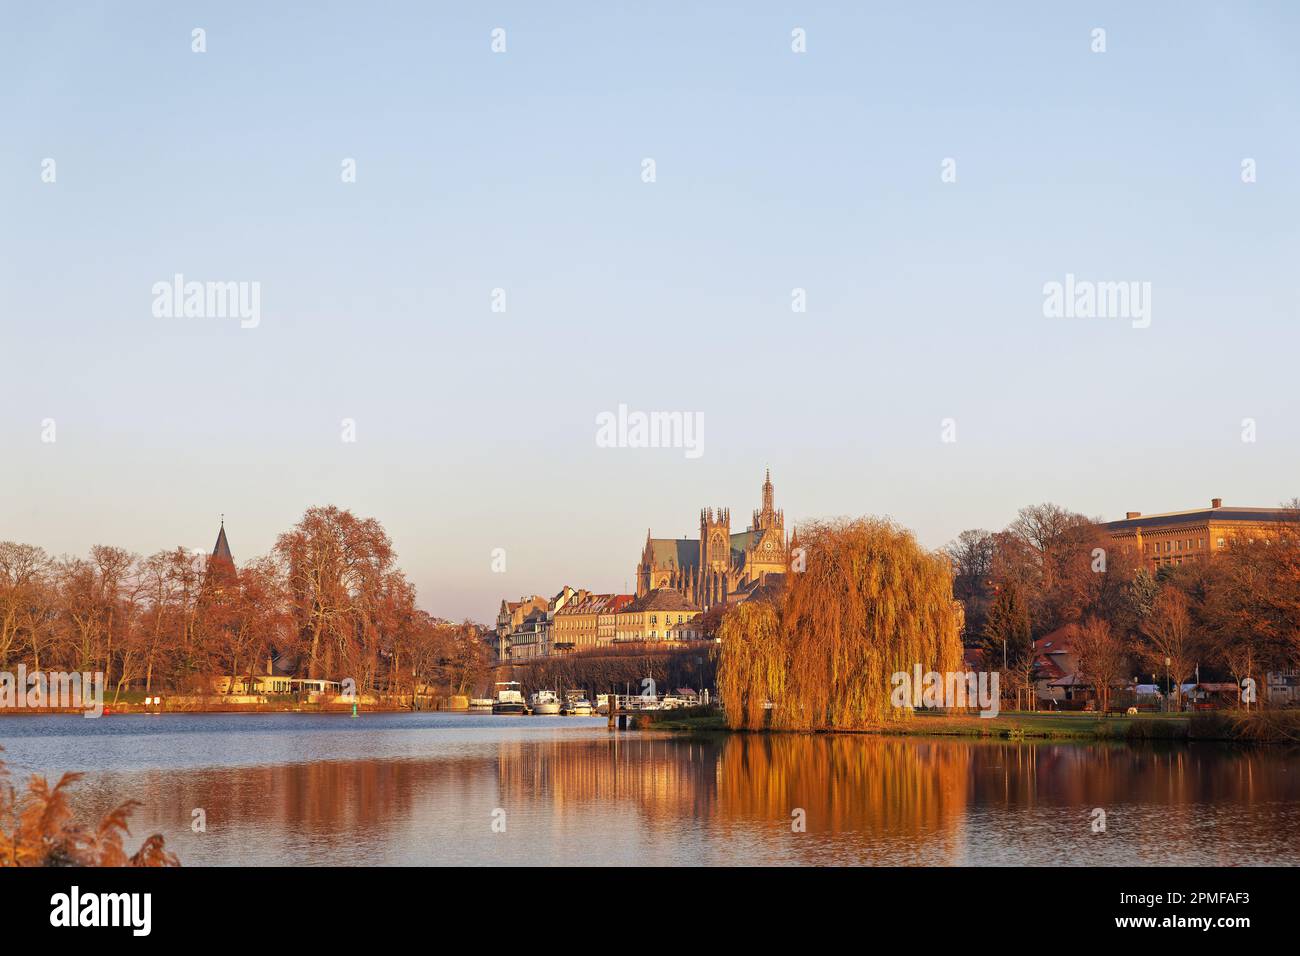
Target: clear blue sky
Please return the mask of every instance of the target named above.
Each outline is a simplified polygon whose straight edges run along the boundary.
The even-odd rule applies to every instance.
[[[644,536],[693,535],[700,506],[729,505],[743,530],[768,464],[788,520],[869,513],[891,516],[937,547],[966,527],[1001,528],[1022,505],[1049,500],[1104,518],[1209,504],[1273,504],[1299,493],[1300,15],[1293,3],[951,3],[919,4],[569,4],[313,4],[298,15],[261,3],[9,4],[0,49],[0,535],[66,553],[109,542],[143,553],[177,545],[210,548],[222,513],[238,560],[266,551],[310,504],[334,503],[383,521],[430,611],[488,620],[502,596],[629,584]],[[1065,276],[1152,283],[1152,323],[1044,318],[1042,285]],[[261,323],[153,317],[151,287],[173,277],[261,282]],[[705,453],[595,447],[595,416],[618,407],[702,412]],[[792,288],[807,289],[808,312],[791,313]],[[492,288],[507,289],[507,313],[489,310]],[[943,158],[957,159],[957,183],[939,181]],[[807,30],[807,54],[790,52],[793,28]],[[207,30],[207,53],[191,53],[192,28]],[[356,419],[357,442],[340,441],[340,419]],[[941,419],[956,419],[957,442],[940,442]],[[1106,29],[1106,53],[1090,52],[1092,28]],[[507,53],[490,52],[494,27],[506,29]],[[507,573],[490,571],[494,547],[506,548]],[[1257,160],[1258,182],[1240,182],[1245,157]],[[357,159],[357,183],[339,181],[346,157]],[[644,157],[656,160],[657,183],[640,181]],[[56,159],[56,183],[41,182],[42,159]],[[1257,442],[1240,441],[1245,417],[1257,420]],[[56,420],[57,442],[40,441],[45,418]]]

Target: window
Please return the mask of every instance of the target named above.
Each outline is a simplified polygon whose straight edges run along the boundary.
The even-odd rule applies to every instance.
[[[1225,547],[1225,540],[1222,536],[1217,539],[1217,547],[1221,549]]]

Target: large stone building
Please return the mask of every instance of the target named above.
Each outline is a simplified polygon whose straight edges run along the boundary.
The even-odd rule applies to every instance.
[[[700,635],[691,625],[702,612],[679,591],[672,588],[656,588],[636,598],[617,613],[614,643],[680,641],[697,639]]]
[[[790,548],[797,545],[797,537],[786,540],[783,511],[774,508],[773,488],[769,470],[762,488],[762,506],[753,512],[752,523],[742,532],[732,532],[729,508],[703,509],[700,514],[699,537],[675,539],[652,538],[649,531],[636,572],[636,594],[639,599],[658,589],[669,589],[679,592],[687,602],[705,610],[716,604],[742,600],[761,585],[769,575],[783,575],[788,568]]]
[[[552,624],[552,649],[555,654],[586,650],[611,643],[614,636],[614,617],[620,609],[632,601],[632,595],[604,594],[589,594],[582,592],[586,595],[583,599],[573,601],[555,612]],[[602,617],[606,618],[608,626],[602,633],[601,624]]]
[[[537,595],[522,598],[519,602],[503,601],[498,614],[497,625],[498,659],[502,661],[523,661],[552,656],[554,653],[572,651],[575,647],[575,636],[578,632],[578,624],[565,614],[568,610],[589,601],[593,597],[590,591],[565,585],[562,590],[549,600]],[[594,633],[596,619],[594,615],[591,619],[591,629]],[[557,621],[563,629],[557,632]]]
[[[498,614],[496,630],[497,644],[497,659],[503,661],[508,659],[512,636],[516,634],[532,633],[540,640],[540,629],[539,620],[544,623],[549,602],[547,598],[537,594],[523,597],[517,602],[503,600]]]
[[[1203,560],[1225,548],[1234,536],[1261,536],[1273,533],[1279,521],[1296,519],[1294,513],[1278,508],[1224,507],[1220,498],[1213,498],[1209,508],[1144,515],[1139,512],[1128,512],[1125,519],[1103,524],[1113,541],[1134,549],[1148,567],[1154,570],[1163,565],[1174,565]]]

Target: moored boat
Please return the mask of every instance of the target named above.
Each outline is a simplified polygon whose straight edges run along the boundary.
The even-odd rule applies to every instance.
[[[561,713],[561,703],[555,692],[550,690],[539,690],[532,695],[530,701],[533,713],[537,715],[557,715]]]
[[[528,713],[528,708],[520,688],[519,682],[513,681],[506,682],[496,682],[496,696],[491,708],[493,714],[516,715],[523,715]]]
[[[562,713],[575,716],[592,716],[594,708],[582,690],[570,690],[565,692],[565,700]]]

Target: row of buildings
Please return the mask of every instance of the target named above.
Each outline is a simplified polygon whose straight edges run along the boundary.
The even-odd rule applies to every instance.
[[[655,589],[643,595],[596,593],[567,586],[551,598],[538,595],[502,602],[496,624],[498,661],[519,662],[620,644],[652,642],[683,642],[707,639],[698,623],[702,611],[678,592],[668,588]]]
[[[550,598],[538,594],[501,602],[496,623],[498,661],[525,661],[607,646],[647,642],[683,642],[708,639],[699,619],[711,608],[725,604],[737,604],[782,586],[793,548],[797,547],[797,534],[786,538],[783,511],[776,509],[769,470],[762,487],[761,503],[744,532],[731,532],[730,508],[704,508],[699,514],[699,538],[654,538],[649,530],[635,571],[636,594],[595,593],[567,586]]]
[[[623,643],[646,642],[680,642],[707,638],[699,619],[712,607],[739,603],[781,588],[798,544],[797,532],[786,535],[783,511],[776,508],[769,470],[762,485],[761,502],[744,531],[732,532],[730,508],[707,508],[700,510],[698,538],[656,538],[648,531],[635,572],[635,594],[596,593],[567,586],[553,596],[532,595],[501,603],[495,626],[498,661],[523,661]],[[1118,546],[1133,549],[1151,569],[1205,560],[1226,548],[1233,537],[1271,534],[1279,522],[1295,517],[1284,509],[1225,507],[1218,497],[1206,508],[1146,515],[1130,510],[1123,519],[1101,525]],[[1045,689],[1047,698],[1065,694],[1064,685]],[[1071,675],[1063,673],[1053,679],[1068,681]]]

